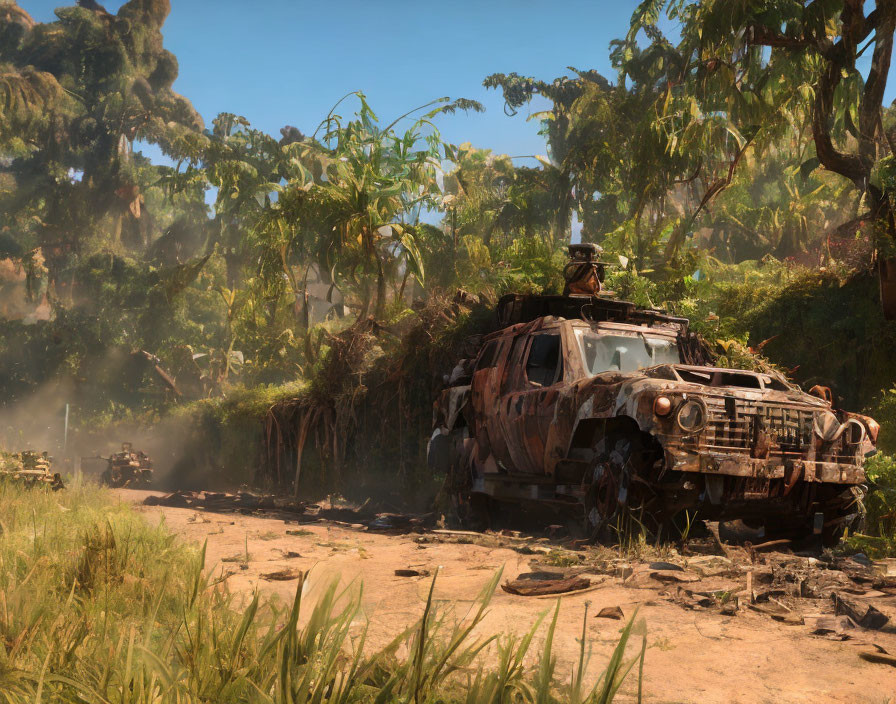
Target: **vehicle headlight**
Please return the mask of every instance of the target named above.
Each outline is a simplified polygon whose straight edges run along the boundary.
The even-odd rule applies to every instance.
[[[845,425],[846,442],[851,445],[858,446],[864,442],[866,435],[866,431],[865,426],[855,419],[849,419]]]
[[[682,403],[678,411],[676,419],[679,426],[685,433],[695,433],[700,431],[705,427],[707,419],[707,413],[705,405],[702,401],[695,399],[690,399]]]
[[[653,404],[653,409],[655,414],[660,417],[666,417],[672,412],[672,402],[669,397],[661,395],[656,397]]]

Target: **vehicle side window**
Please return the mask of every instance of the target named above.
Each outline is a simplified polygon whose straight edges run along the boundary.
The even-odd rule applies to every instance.
[[[520,376],[519,367],[522,363],[522,355],[525,347],[529,340],[528,336],[520,335],[513,339],[511,348],[507,354],[506,361],[501,382],[501,393],[506,393],[516,387],[519,382]]]
[[[486,344],[479,357],[476,363],[476,371],[496,366],[497,356],[497,352],[499,348],[499,340],[494,340]]]
[[[526,364],[526,375],[529,382],[534,385],[541,386],[549,386],[558,381],[562,373],[561,350],[561,343],[559,334],[543,334],[533,338]]]

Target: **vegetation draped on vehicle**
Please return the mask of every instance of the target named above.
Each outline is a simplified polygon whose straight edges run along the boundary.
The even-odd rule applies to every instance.
[[[742,519],[763,524],[767,531],[800,535],[819,534],[830,543],[860,517],[865,478],[862,461],[875,449],[878,423],[862,415],[833,409],[829,390],[817,386],[806,393],[780,374],[714,367],[707,347],[689,328],[688,320],[597,295],[579,293],[563,296],[507,295],[497,305],[500,330],[482,338],[476,357],[460,360],[436,403],[429,455],[433,469],[446,473],[446,489],[464,518],[485,498],[503,501],[548,503],[580,518],[592,538],[604,537],[625,512],[656,533],[683,511],[698,512],[702,518]],[[571,246],[571,268],[600,267],[583,259],[581,246]]]

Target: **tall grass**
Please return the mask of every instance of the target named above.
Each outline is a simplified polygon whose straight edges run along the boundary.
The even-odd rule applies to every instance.
[[[501,575],[494,575],[471,610],[463,619],[436,605],[431,587],[419,621],[378,651],[365,646],[368,630],[361,611],[361,589],[330,586],[310,605],[303,602],[304,581],[300,579],[293,603],[287,607],[258,596],[242,604],[203,569],[204,551],[180,543],[162,526],[151,526],[100,489],[83,486],[57,493],[0,482],[0,702],[160,703],[165,702],[339,703],[360,702],[539,702],[610,702],[635,664],[643,667],[644,645],[633,655],[625,655],[633,627],[629,622],[598,681],[586,687],[585,674],[590,654],[584,623],[579,657],[570,682],[559,682],[552,650],[559,603],[547,628],[541,654],[533,652],[533,641],[545,618],[541,617],[524,636],[482,636],[477,634]]]

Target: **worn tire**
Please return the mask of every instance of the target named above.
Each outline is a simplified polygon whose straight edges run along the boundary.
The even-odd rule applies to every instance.
[[[600,439],[595,449],[597,455],[592,472],[591,483],[586,492],[584,503],[584,526],[586,534],[592,541],[606,542],[613,540],[613,530],[624,514],[628,504],[632,475],[638,471],[642,451],[640,439],[631,435],[609,435]]]
[[[837,493],[833,500],[838,504],[831,517],[826,521],[821,534],[822,544],[826,547],[833,547],[842,539],[847,530],[851,532],[861,528],[864,522],[865,510],[863,502],[865,492],[863,488],[858,486],[854,486]]]
[[[429,457],[429,464],[434,469],[444,471],[446,475],[441,493],[447,500],[452,522],[461,527],[473,529],[482,529],[488,526],[489,502],[488,497],[472,493],[472,476],[468,455],[465,449],[465,441],[470,437],[467,427],[461,427],[442,437],[437,447],[442,457]]]

